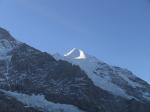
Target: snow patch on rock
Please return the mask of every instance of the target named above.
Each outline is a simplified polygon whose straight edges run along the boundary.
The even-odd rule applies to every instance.
[[[144,91],[143,96],[146,100],[150,101],[150,93],[145,92]]]
[[[31,96],[29,95],[16,92],[13,92],[0,89],[0,91],[5,93],[7,95],[15,98],[19,101],[26,105],[27,107],[31,107],[39,109],[43,111],[44,112],[84,112],[82,111],[76,107],[72,105],[63,104],[55,103],[48,101],[45,99],[44,95],[38,95],[32,94]]]

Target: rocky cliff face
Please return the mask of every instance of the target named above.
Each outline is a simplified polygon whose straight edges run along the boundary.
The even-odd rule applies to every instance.
[[[7,91],[16,92],[29,95],[35,94],[36,95],[44,95],[46,100],[53,103],[60,104],[57,108],[58,108],[65,104],[74,106],[79,109],[74,110],[74,111],[97,112],[133,112],[137,111],[136,107],[138,107],[144,112],[149,112],[150,110],[149,106],[147,106],[150,102],[147,100],[139,100],[133,97],[129,98],[123,97],[122,96],[113,94],[103,88],[96,86],[93,81],[86,72],[86,71],[77,65],[74,65],[66,61],[61,60],[57,60],[52,56],[47,53],[38,50],[24,43],[19,42],[14,39],[8,32],[3,29],[0,29],[0,86],[1,92],[0,97],[7,96],[3,90]],[[23,108],[23,111],[27,111],[24,107],[22,103],[16,100],[15,101],[12,95],[9,96],[16,105],[23,106],[18,109]],[[36,108],[33,110],[33,108],[29,108],[29,111],[38,111],[40,110],[31,104],[30,106]],[[12,111],[10,107],[10,112],[21,112],[15,107],[13,111]],[[40,111],[49,111],[45,105]],[[7,97],[0,101],[7,104]],[[56,112],[70,112],[66,110],[59,110]],[[82,54],[78,59],[84,58]],[[3,106],[2,109],[6,110]],[[144,87],[143,90],[144,92]],[[38,102],[33,102],[36,103]]]

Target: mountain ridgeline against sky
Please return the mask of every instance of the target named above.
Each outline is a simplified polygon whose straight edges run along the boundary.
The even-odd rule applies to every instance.
[[[94,84],[94,85],[107,91],[115,95],[116,95],[128,98],[135,98],[139,100],[149,100],[150,98],[150,87],[148,83],[144,81],[139,78],[129,70],[114,66],[109,65],[103,62],[98,60],[96,57],[88,55],[88,54],[83,51],[79,49],[74,48],[68,53],[64,54],[64,56],[56,55],[53,56],[58,60],[60,59],[65,60],[75,65],[81,66],[80,67],[81,69],[85,71],[85,72],[92,81]]]
[[[125,69],[119,67],[111,66],[103,62],[79,49],[74,48],[63,56],[59,55],[51,55],[47,53],[34,48],[24,43],[20,42],[15,39],[5,30],[0,27],[0,112],[65,112],[150,112],[150,85],[146,82],[139,78],[131,72]]]

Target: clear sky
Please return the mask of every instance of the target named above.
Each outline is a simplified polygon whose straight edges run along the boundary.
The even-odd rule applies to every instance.
[[[137,75],[150,83],[150,0],[0,0],[0,26],[10,31],[13,36],[19,40],[27,43],[43,51],[46,51],[52,54],[57,52],[63,54],[67,50],[75,47],[83,49],[83,50],[112,65],[120,66],[128,69],[132,71]]]

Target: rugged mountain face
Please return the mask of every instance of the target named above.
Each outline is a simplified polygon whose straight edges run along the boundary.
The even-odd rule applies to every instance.
[[[140,109],[147,104],[145,103],[150,102],[150,85],[146,82],[138,77],[130,71],[129,70],[114,66],[109,65],[99,60],[95,57],[88,54],[81,50],[81,49],[74,48],[63,56],[56,54],[54,56],[56,60],[65,60],[73,64],[73,65],[77,65],[80,66],[81,69],[84,70],[88,77],[94,84],[96,86],[99,88],[104,90],[115,96],[119,96],[123,98],[131,100],[131,101],[128,102],[134,101],[135,102],[130,104],[125,108],[130,108],[128,109],[123,109],[130,112],[132,111],[134,112],[135,111],[143,111]],[[133,110],[133,108],[141,108],[134,111]],[[143,104],[138,102],[144,102]],[[143,110],[144,112],[146,111],[147,112],[147,110]],[[141,105],[141,106],[138,105],[142,104]],[[145,107],[148,108],[148,106]]]
[[[74,64],[74,65],[78,65],[86,72],[88,76],[96,86],[105,90],[109,92],[114,95],[120,96],[128,99],[132,99],[133,98],[142,101],[150,101],[150,85],[146,82],[137,77],[131,72],[125,69],[119,67],[111,66],[101,61],[94,57],[89,55],[83,51],[79,49],[75,49],[75,48],[70,51],[70,52],[65,54],[63,57],[58,55],[55,55],[55,57],[58,61],[60,59],[65,60]]]
[[[81,111],[90,112],[124,112],[123,111],[128,112],[137,111],[135,107],[140,107],[141,111],[146,112],[150,111],[149,105],[150,103],[148,99],[150,86],[145,82],[138,78],[126,71],[122,72],[122,69],[114,67],[110,68],[107,64],[98,62],[95,58],[88,59],[89,61],[87,64],[86,60],[82,67],[79,60],[83,60],[87,59],[88,55],[81,50],[77,50],[75,49],[71,52],[67,54],[63,57],[64,61],[57,58],[57,59],[47,53],[38,50],[24,43],[19,42],[12,37],[7,31],[1,28],[0,31],[0,93],[1,91],[0,97],[6,96],[1,102],[7,103],[7,97],[11,98],[13,102],[14,101],[15,105],[20,105],[24,108],[24,105],[36,108],[33,112],[38,110],[46,112],[52,112],[50,111],[59,112],[71,112],[69,111],[78,112],[83,112]],[[41,95],[45,96],[44,102],[53,102],[51,103],[45,103],[42,106],[41,100],[36,100],[36,102],[32,103],[28,101],[22,101],[20,97],[21,93],[22,98],[27,97],[35,100],[37,97],[33,98],[33,94],[36,95]],[[124,79],[119,76],[120,72],[124,74],[128,74],[127,76],[128,80]],[[133,83],[136,83],[136,88],[131,86],[128,81],[129,80]],[[50,108],[54,108],[48,105],[55,105],[55,110],[51,110]],[[21,112],[16,109],[16,111],[14,107],[14,112]],[[92,65],[93,61],[97,68]],[[97,76],[96,78],[93,78],[93,74]],[[41,103],[40,110],[38,107]],[[93,71],[91,75],[91,67]],[[111,70],[115,68],[115,72]],[[114,94],[115,90],[118,94]],[[29,108],[31,112],[33,108]],[[90,71],[86,71],[87,68]],[[112,79],[110,81],[110,75]],[[104,85],[108,83],[108,86]],[[16,100],[13,100],[15,98]]]
[[[2,52],[2,50],[5,51],[9,50],[13,48],[17,45],[17,41],[9,34],[9,32],[1,28],[0,29],[0,48]],[[1,52],[1,54],[2,54],[2,53]]]

